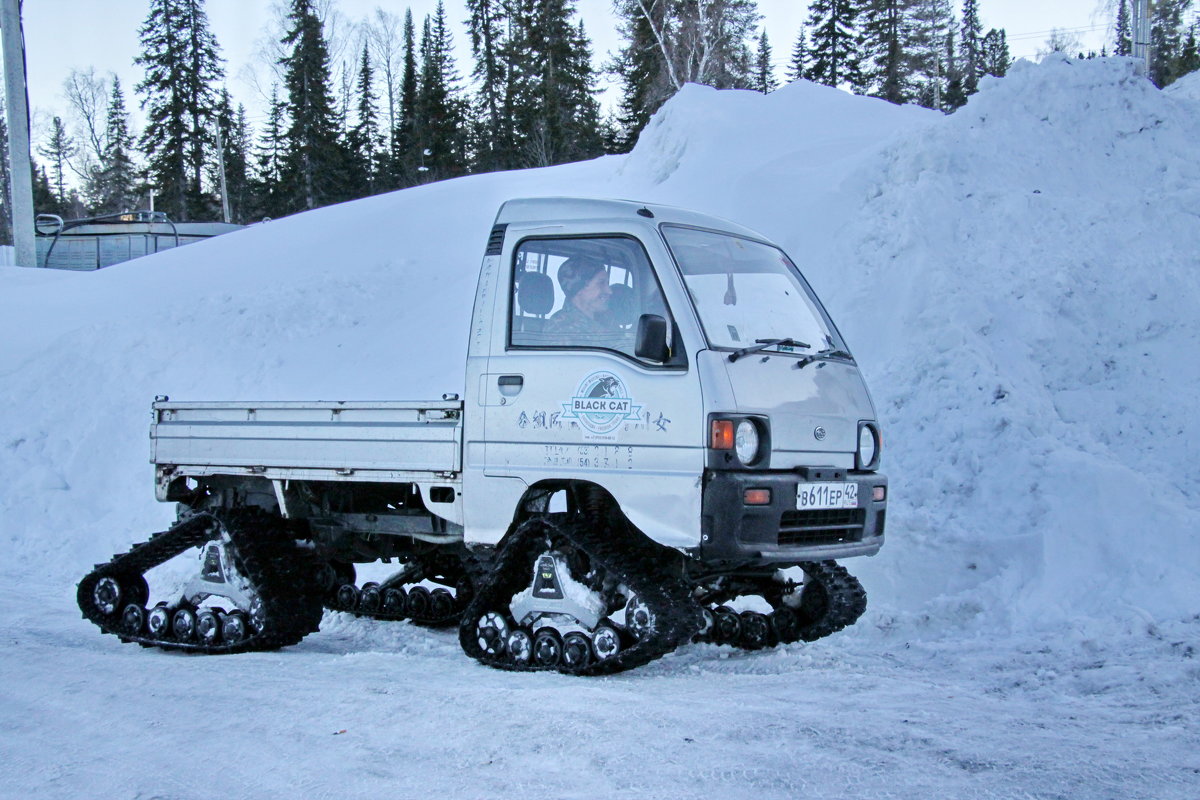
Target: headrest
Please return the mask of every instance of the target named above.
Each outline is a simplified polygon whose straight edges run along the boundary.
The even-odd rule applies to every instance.
[[[622,284],[615,284],[610,286],[611,294],[608,307],[611,315],[616,324],[623,326],[632,325],[636,320],[635,295],[632,287]]]
[[[534,271],[527,271],[519,274],[518,293],[518,301],[521,309],[525,314],[544,315],[550,312],[554,304],[554,292],[553,281],[548,275]]]

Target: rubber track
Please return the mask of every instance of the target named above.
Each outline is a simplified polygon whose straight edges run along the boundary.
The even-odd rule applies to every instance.
[[[458,625],[469,597],[465,600],[456,593],[454,609],[451,613],[439,616],[412,617],[406,613],[389,613],[383,610],[367,611],[356,608],[347,608],[338,603],[336,596],[338,587],[334,586],[324,602],[325,608],[334,611],[353,614],[357,617],[388,621],[408,621],[419,626],[433,628],[442,628]],[[472,587],[478,586],[485,579],[489,572],[495,550],[489,545],[469,545],[458,556],[464,573],[471,582]],[[401,584],[401,588],[413,583],[419,583],[423,575],[438,571],[435,567],[424,571],[418,571],[416,580]],[[381,586],[389,582],[385,581]]]
[[[702,624],[699,608],[692,600],[687,584],[672,576],[666,550],[621,527],[587,525],[564,514],[539,515],[521,525],[500,544],[493,570],[463,614],[459,631],[460,643],[466,653],[487,666],[510,671],[551,671],[579,675],[605,675],[632,669],[659,658],[691,640]],[[508,616],[511,598],[529,584],[534,559],[545,551],[547,536],[560,538],[586,553],[592,562],[605,570],[606,575],[625,585],[648,605],[656,618],[653,633],[612,657],[574,668],[565,665],[549,666],[515,662],[503,656],[491,656],[483,652],[477,641],[477,623],[487,612],[498,611]]]
[[[821,584],[826,593],[826,607],[812,619],[806,618],[806,607],[804,603],[796,610],[801,622],[800,636],[804,641],[811,642],[841,630],[855,623],[866,610],[866,594],[860,582],[843,567],[833,560],[817,562],[805,562],[800,565],[809,579]]]
[[[124,642],[203,654],[227,654],[275,649],[294,644],[319,627],[322,610],[319,596],[314,592],[315,564],[277,520],[262,512],[248,509],[218,514],[203,512],[191,516],[104,564],[100,564],[79,582],[77,600],[85,618],[97,625],[103,632],[117,636]],[[106,616],[96,607],[92,591],[100,578],[106,576],[130,580],[184,552],[221,536],[223,530],[229,537],[228,549],[236,567],[263,600],[265,625],[260,632],[247,625],[249,636],[240,642],[211,644],[154,638],[144,633],[131,635],[119,627],[124,602],[114,615]]]

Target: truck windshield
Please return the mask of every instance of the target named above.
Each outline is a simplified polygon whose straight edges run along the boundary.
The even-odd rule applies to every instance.
[[[663,225],[663,234],[680,269],[711,347],[737,350],[764,340],[789,339],[808,344],[813,351],[831,347],[844,348],[794,264],[779,248],[734,235]],[[793,350],[792,345],[779,345],[768,350]]]

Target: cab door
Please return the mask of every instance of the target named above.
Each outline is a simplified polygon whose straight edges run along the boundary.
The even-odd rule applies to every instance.
[[[672,317],[646,245],[637,235],[595,231],[564,235],[528,235],[515,241],[508,252],[509,297],[497,297],[497,316],[504,318],[504,348],[494,348],[479,391],[485,402],[485,478],[531,486],[544,481],[584,480],[607,488],[633,523],[657,541],[674,546],[693,546],[699,542],[699,478],[703,468],[703,415],[699,381],[680,342],[674,342],[671,357],[664,363],[636,356],[636,332],[643,313],[665,317],[671,330]]]

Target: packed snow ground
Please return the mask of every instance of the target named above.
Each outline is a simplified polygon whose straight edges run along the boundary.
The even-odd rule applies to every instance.
[[[67,798],[84,792],[129,797],[422,796],[1195,798],[1200,795],[1200,545],[1200,429],[1195,422],[1200,381],[1200,100],[1194,80],[1162,93],[1135,75],[1129,60],[1020,64],[949,118],[798,83],[767,96],[688,87],[658,114],[631,155],[544,170],[473,177],[312,212],[92,274],[0,269],[0,617],[6,621],[0,664],[0,795]],[[491,218],[504,198],[551,194],[625,197],[681,205],[728,217],[777,239],[799,262],[856,352],[885,426],[885,469],[892,483],[888,543],[879,557],[846,562],[867,586],[871,607],[855,629],[813,644],[754,654],[694,645],[636,672],[599,681],[495,673],[467,660],[451,635],[327,614],[322,632],[281,653],[204,660],[141,650],[100,635],[74,611],[74,582],[92,565],[167,524],[173,511],[153,501],[146,435],[148,401],[158,393],[185,399],[414,399],[461,390],[462,376],[438,367],[464,348],[471,287]]]

